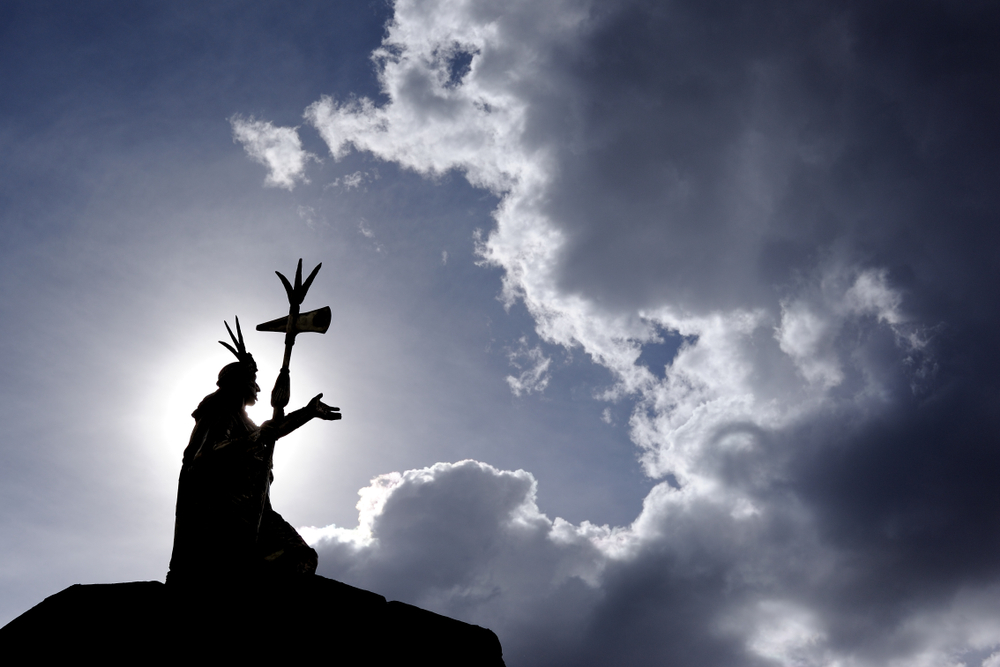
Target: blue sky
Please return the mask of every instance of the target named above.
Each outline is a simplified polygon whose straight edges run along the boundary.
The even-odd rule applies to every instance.
[[[304,308],[333,307],[330,333],[301,337],[292,362],[293,404],[320,392],[344,413],[343,422],[311,424],[278,448],[272,503],[316,546],[325,575],[495,630],[513,665],[1000,665],[1000,469],[997,367],[998,12],[987,3],[762,3],[738,8],[728,3],[400,0],[394,3],[86,3],[6,3],[0,13],[0,155],[2,409],[0,622],[72,583],[162,579],[169,559],[176,478],[193,410],[227,360],[222,319],[252,324],[280,316],[285,298],[273,271],[324,262]],[[248,334],[266,390],[280,363],[281,336]]]

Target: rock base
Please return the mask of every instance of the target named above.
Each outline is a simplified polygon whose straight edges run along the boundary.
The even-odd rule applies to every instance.
[[[0,629],[0,644],[8,655],[18,655],[30,662],[92,658],[102,661],[139,663],[148,661],[202,659],[260,664],[274,660],[292,664],[304,661],[352,665],[391,665],[414,664],[496,667],[504,666],[500,642],[494,632],[399,602],[386,602],[385,597],[319,576],[302,576],[284,579],[243,581],[211,586],[169,586],[157,581],[110,584],[74,585],[50,597]]]

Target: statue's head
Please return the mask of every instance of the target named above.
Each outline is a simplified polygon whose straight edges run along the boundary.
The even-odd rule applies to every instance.
[[[241,394],[245,405],[254,405],[260,389],[256,382],[257,366],[251,354],[246,351],[238,318],[236,318],[236,323],[238,337],[234,335],[227,322],[224,323],[235,346],[219,341],[237,357],[237,361],[227,365],[219,373],[217,384],[223,391]]]
[[[255,405],[260,388],[256,381],[256,365],[250,357],[250,365],[240,362],[234,362],[223,367],[218,375],[217,386],[226,393],[239,394],[243,397],[245,405]]]

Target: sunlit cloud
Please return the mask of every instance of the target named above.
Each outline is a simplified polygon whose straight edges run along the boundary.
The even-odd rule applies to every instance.
[[[303,150],[296,128],[276,127],[271,122],[235,115],[229,119],[233,130],[234,140],[242,144],[247,153],[252,159],[268,168],[265,185],[293,190],[297,182],[308,182],[305,173],[306,162],[316,157]]]

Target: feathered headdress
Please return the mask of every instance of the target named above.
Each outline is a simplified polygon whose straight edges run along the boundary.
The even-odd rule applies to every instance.
[[[256,374],[257,370],[257,366],[251,354],[246,351],[245,345],[238,317],[236,317],[236,325],[238,337],[233,335],[233,331],[225,320],[224,323],[231,339],[235,347],[223,341],[218,342],[231,351],[236,357],[241,365],[251,374]]]

